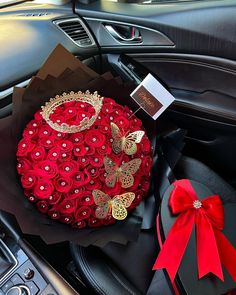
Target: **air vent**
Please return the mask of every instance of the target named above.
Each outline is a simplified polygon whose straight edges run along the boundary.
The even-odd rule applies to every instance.
[[[50,14],[46,12],[39,12],[37,13],[26,13],[18,14],[18,16],[33,17],[37,17],[46,16]]]
[[[75,43],[81,47],[89,47],[94,45],[95,43],[91,35],[86,27],[82,22],[81,20],[76,18],[77,19],[71,19],[54,21],[54,22],[70,39]]]

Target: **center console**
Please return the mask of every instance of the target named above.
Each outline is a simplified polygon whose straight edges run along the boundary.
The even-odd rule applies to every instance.
[[[0,295],[79,295],[38,253],[21,237],[7,214],[0,212]]]

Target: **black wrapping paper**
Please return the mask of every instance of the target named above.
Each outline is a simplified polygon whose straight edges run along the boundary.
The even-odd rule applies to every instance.
[[[52,97],[63,92],[76,91],[97,91],[100,95],[114,98],[120,104],[129,106],[134,111],[139,108],[131,99],[129,95],[135,87],[134,83],[124,84],[120,78],[115,77],[110,73],[99,75],[81,62],[59,44],[49,57],[37,75],[31,79],[30,83],[26,89],[18,88],[14,88],[13,101],[13,112],[11,116],[0,120],[0,209],[13,214],[16,218],[23,232],[28,234],[39,235],[47,244],[65,241],[72,241],[84,246],[92,245],[103,246],[111,241],[123,244],[137,239],[139,234],[143,219],[145,208],[145,200],[134,211],[130,213],[126,220],[103,228],[85,229],[74,229],[64,224],[52,220],[38,211],[34,205],[28,201],[24,195],[16,169],[16,151],[18,142],[26,125],[33,117],[34,113]],[[155,138],[155,124],[152,119],[148,117],[144,111],[140,111],[138,116],[143,122],[149,136],[151,140]]]

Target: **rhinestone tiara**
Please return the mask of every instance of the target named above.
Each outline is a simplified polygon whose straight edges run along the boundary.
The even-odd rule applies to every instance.
[[[74,133],[82,131],[87,129],[94,124],[102,107],[103,102],[103,98],[97,92],[91,93],[87,90],[85,93],[80,91],[78,92],[63,93],[62,95],[57,95],[53,98],[50,98],[49,102],[46,102],[45,106],[41,106],[42,110],[41,114],[44,119],[51,128],[57,131],[67,133]],[[93,106],[95,113],[90,119],[86,117],[81,121],[79,125],[70,125],[63,123],[60,125],[51,121],[50,116],[58,106],[68,102],[73,102],[71,101],[82,102],[87,103]]]

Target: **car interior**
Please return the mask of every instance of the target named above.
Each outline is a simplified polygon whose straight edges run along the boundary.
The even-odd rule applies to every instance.
[[[153,0],[143,1],[109,0],[47,1],[0,1],[0,122],[12,114],[12,94],[15,86],[26,87],[32,77],[36,74],[51,52],[58,44],[62,45],[76,57],[99,74],[109,71],[115,76],[120,76],[126,83],[131,81],[137,85],[150,73],[169,90],[175,98],[174,103],[157,119],[157,143],[170,137],[174,145],[178,138],[184,136],[184,146],[172,164],[165,162],[161,157],[153,164],[153,170],[158,172],[158,178],[178,179],[187,178],[197,181],[209,187],[214,193],[227,196],[235,193],[236,181],[236,139],[235,135],[236,127],[236,33],[236,4],[234,0]],[[12,214],[0,211],[0,294],[17,295],[45,295],[102,294],[106,295],[145,294],[169,295],[174,294],[196,294],[182,285],[179,277],[176,282],[180,291],[176,293],[164,271],[154,272],[152,268],[160,248],[156,235],[155,219],[150,227],[143,226],[138,240],[124,245],[111,242],[101,248],[95,246],[83,247],[72,242],[66,242],[48,245],[38,235],[24,235]],[[171,136],[166,131],[168,125],[173,126]],[[224,294],[210,292],[205,294]]]

